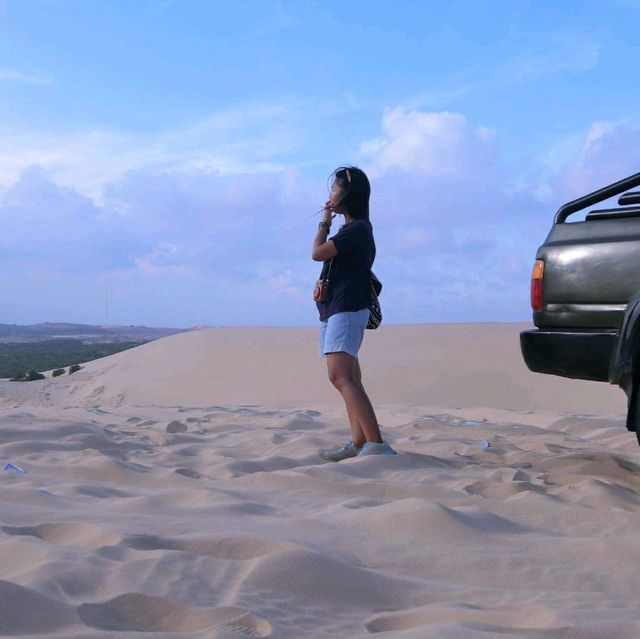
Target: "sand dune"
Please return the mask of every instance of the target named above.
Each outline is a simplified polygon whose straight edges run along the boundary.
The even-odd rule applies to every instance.
[[[92,637],[321,638],[465,638],[609,639],[638,637],[640,624],[635,597],[640,581],[635,564],[640,513],[640,447],[624,427],[625,398],[621,391],[606,385],[533,375],[526,370],[518,352],[518,325],[387,326],[367,336],[362,356],[365,383],[376,405],[385,435],[401,455],[323,463],[317,449],[344,441],[348,435],[344,410],[325,378],[324,363],[317,355],[314,329],[207,329],[176,335],[88,364],[74,375],[21,384],[0,381],[0,461],[10,461],[27,472],[0,471],[0,636]]]
[[[316,329],[232,328],[226,329],[203,329],[171,336],[86,364],[82,373],[33,384],[11,385],[10,401],[15,407],[24,401],[31,405],[54,405],[92,407],[146,406],[191,407],[254,405],[271,406],[336,403],[335,391],[326,383],[323,360],[317,355],[317,333]],[[618,389],[605,384],[532,374],[526,369],[519,351],[518,332],[527,326],[510,324],[430,325],[384,326],[368,335],[361,356],[366,385],[378,405],[390,404],[405,407],[440,405],[447,407],[479,407],[526,411],[545,411],[587,414],[624,411],[624,395]],[[6,395],[7,384],[0,384],[0,402]]]

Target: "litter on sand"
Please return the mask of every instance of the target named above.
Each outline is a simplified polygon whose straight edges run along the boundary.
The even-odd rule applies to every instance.
[[[4,465],[3,470],[6,470],[15,472],[19,474],[25,473],[26,471],[18,466],[10,462],[8,462]]]

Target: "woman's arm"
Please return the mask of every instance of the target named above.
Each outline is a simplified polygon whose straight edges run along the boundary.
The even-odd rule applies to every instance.
[[[323,218],[319,225],[313,244],[312,253],[312,259],[315,261],[324,261],[332,258],[337,255],[337,250],[332,240],[327,241],[328,235],[333,217],[328,201],[324,209]]]

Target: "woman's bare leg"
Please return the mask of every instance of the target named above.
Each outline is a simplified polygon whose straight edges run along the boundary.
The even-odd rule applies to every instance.
[[[343,397],[351,426],[353,443],[360,447],[365,442],[381,442],[382,440],[376,416],[370,401],[361,383],[361,372],[357,359],[343,352],[327,354],[327,362],[329,379]]]
[[[354,364],[354,378],[361,387],[365,398],[369,406],[371,411],[375,416],[375,412],[370,400],[366,392],[362,383],[362,375],[359,363],[359,359],[355,357]],[[377,417],[376,419],[376,425],[377,423]]]
[[[361,371],[358,358],[356,357],[357,358],[353,358],[353,377],[354,379],[358,384],[362,386],[362,378]]]
[[[350,425],[353,443],[359,448],[366,442],[366,439],[363,431],[355,415],[353,409],[352,411],[348,405],[346,407]],[[353,363],[352,374],[352,379],[359,385],[361,385],[361,372],[357,358],[351,358]]]

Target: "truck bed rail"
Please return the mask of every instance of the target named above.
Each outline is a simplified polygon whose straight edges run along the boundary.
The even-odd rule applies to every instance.
[[[554,219],[554,224],[560,224],[565,223],[566,219],[572,214],[630,189],[640,185],[640,172],[623,179],[575,200],[568,202],[558,209]]]

